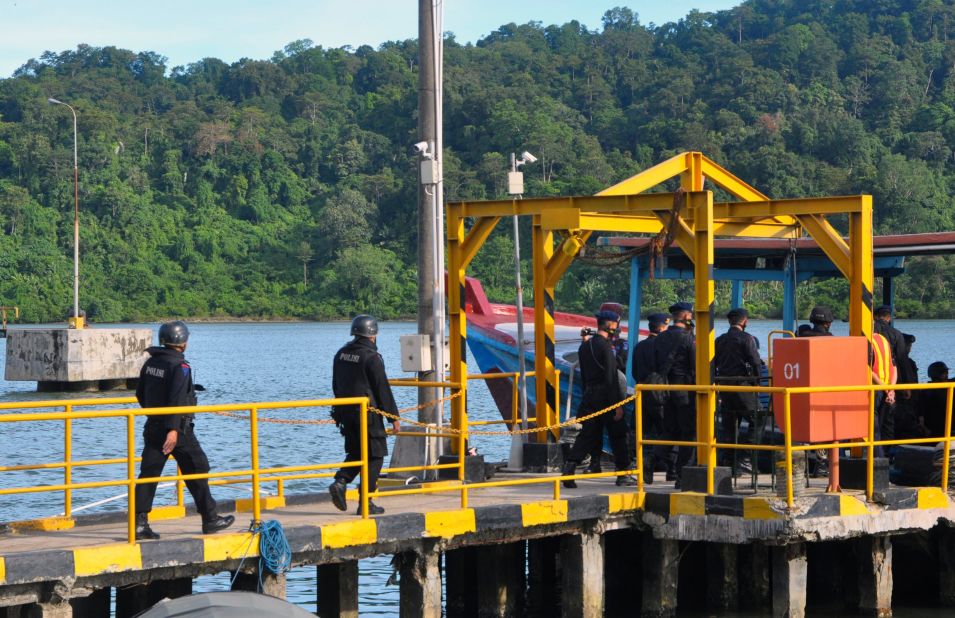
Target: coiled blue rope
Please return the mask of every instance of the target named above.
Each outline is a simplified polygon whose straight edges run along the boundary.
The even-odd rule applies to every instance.
[[[264,589],[262,575],[265,570],[275,574],[281,574],[290,570],[291,565],[292,553],[283,529],[279,521],[275,520],[268,520],[256,526],[254,522],[250,529],[250,542],[230,583],[234,585],[251,545],[251,541],[256,533],[260,534],[260,554],[258,574],[259,578],[258,592]]]
[[[280,521],[274,520],[269,520],[262,523],[256,531],[260,533],[260,580],[263,567],[272,573],[279,574],[287,572],[291,565],[292,553]]]

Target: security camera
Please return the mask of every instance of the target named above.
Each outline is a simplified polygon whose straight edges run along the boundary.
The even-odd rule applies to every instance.
[[[429,143],[426,141],[421,141],[414,144],[413,147],[415,153],[425,157],[429,156]]]
[[[522,160],[526,163],[534,163],[539,159],[527,151],[523,151],[521,155]]]

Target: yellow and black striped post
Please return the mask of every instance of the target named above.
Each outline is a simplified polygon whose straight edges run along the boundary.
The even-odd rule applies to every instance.
[[[535,340],[535,386],[536,416],[538,425],[551,426],[556,425],[557,417],[557,390],[559,386],[555,362],[554,287],[547,287],[547,265],[554,253],[553,242],[553,232],[543,228],[540,215],[534,215],[532,232],[533,248],[533,273]],[[559,437],[559,428],[547,432],[538,432],[534,434],[538,442],[547,442],[549,433],[556,441]]]
[[[466,265],[463,253],[465,237],[464,219],[460,215],[460,206],[452,204],[447,207],[448,281],[449,344],[450,352],[450,380],[456,384],[462,395],[451,401],[451,427],[458,431],[465,432],[467,427],[466,390],[467,386],[465,288]],[[461,433],[461,438],[452,443],[452,452],[461,455],[462,447],[466,436]]]

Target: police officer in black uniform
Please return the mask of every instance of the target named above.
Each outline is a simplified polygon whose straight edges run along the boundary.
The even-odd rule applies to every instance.
[[[197,402],[191,368],[184,356],[189,336],[188,326],[180,320],[162,324],[159,333],[160,346],[146,349],[150,357],[142,367],[136,393],[140,405],[145,408],[195,406]],[[210,470],[207,458],[194,434],[194,414],[172,414],[168,415],[148,415],[144,430],[144,444],[139,478],[159,477],[170,454],[175,459],[183,474],[204,474]],[[202,519],[203,534],[212,534],[233,525],[234,515],[218,516],[216,503],[211,495],[207,478],[185,481]],[[135,494],[136,525],[135,536],[137,540],[159,539],[159,535],[150,528],[148,521],[158,483],[137,484]]]
[[[748,324],[748,312],[743,308],[736,308],[727,313],[730,329],[715,340],[714,364],[717,384],[738,386],[757,385],[760,366],[760,359],[755,338],[751,335],[745,332]],[[736,443],[738,426],[741,419],[746,418],[752,422],[754,414],[758,407],[758,393],[720,392],[720,442],[729,443]],[[734,459],[732,452],[722,451],[720,455],[721,465],[731,465]]]
[[[622,400],[621,395],[617,361],[611,341],[619,325],[619,317],[611,311],[602,311],[597,314],[597,334],[583,342],[578,351],[583,391],[583,395],[576,416],[583,416],[612,405]],[[621,406],[614,410],[585,421],[565,462],[562,472],[564,476],[575,474],[576,468],[586,455],[594,452],[602,441],[604,428],[608,431],[617,471],[628,470],[630,461],[626,441],[627,430],[624,418],[624,410]],[[637,481],[631,476],[617,476],[616,485],[621,486],[633,486]],[[572,479],[563,481],[565,487],[573,488],[577,485]]]
[[[654,361],[657,372],[665,377],[668,384],[696,384],[695,361],[695,340],[692,332],[693,322],[693,309],[691,303],[679,302],[670,306],[671,322],[669,328],[658,336],[654,344]],[[677,441],[694,441],[696,432],[696,398],[691,391],[669,391],[664,412],[664,423],[667,439]],[[683,467],[690,461],[693,454],[693,447],[681,446],[678,450],[677,459],[672,477],[679,483]]]
[[[376,346],[378,324],[374,316],[360,315],[353,319],[350,332],[354,339],[336,352],[333,364],[333,390],[335,397],[369,397],[371,406],[396,415],[398,411],[385,371],[383,360]],[[377,481],[387,452],[386,433],[382,416],[369,410],[367,420],[368,442],[368,490],[373,493],[377,487]],[[361,461],[360,407],[356,405],[334,407],[332,415],[345,439],[346,462]],[[346,487],[360,474],[360,467],[355,466],[341,468],[335,475],[335,481],[328,487],[333,503],[341,511],[346,511]],[[369,500],[369,514],[382,514],[385,510]],[[400,423],[396,420],[392,422],[395,431],[399,431]],[[362,511],[359,505],[358,514]]]
[[[656,370],[654,356],[654,343],[659,334],[668,328],[669,316],[664,313],[655,313],[648,316],[648,334],[646,338],[638,342],[634,349],[632,374],[636,384],[646,384],[648,376]],[[662,439],[664,435],[663,422],[663,406],[657,404],[651,393],[645,391],[642,396],[643,426],[646,437],[652,439]],[[644,478],[646,483],[653,483],[653,475],[658,463],[663,463],[668,472],[672,466],[669,457],[670,447],[656,446],[651,448],[645,448],[644,466],[645,464]]]
[[[800,337],[832,336],[830,329],[833,319],[833,313],[828,306],[818,305],[811,310],[809,319],[813,327],[807,330],[800,330]]]

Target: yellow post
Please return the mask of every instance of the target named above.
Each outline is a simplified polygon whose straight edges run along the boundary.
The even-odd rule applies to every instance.
[[[258,526],[261,521],[260,486],[259,463],[258,432],[257,416],[258,410],[255,406],[250,409],[250,428],[252,476],[253,523],[254,526]]]
[[[512,379],[512,404],[511,408],[512,416],[512,428],[517,426],[520,424],[519,409],[519,374],[516,374]]]
[[[64,485],[70,485],[72,481],[72,422],[70,418],[65,418],[64,423]],[[64,516],[70,519],[72,510],[72,490],[64,489]],[[65,413],[68,415],[72,413],[72,404],[65,404]]]
[[[695,280],[695,296],[694,311],[697,325],[696,338],[696,384],[701,385],[711,385],[715,342],[714,323],[712,312],[715,290],[712,276],[714,264],[713,221],[713,205],[712,192],[694,195],[692,207],[694,230],[694,239],[696,260],[694,264]],[[707,466],[707,494],[714,494],[714,469],[716,465],[715,430],[715,392],[709,390],[695,393],[697,421],[697,440],[706,444],[698,448],[697,458],[698,464]]]
[[[945,437],[944,454],[942,462],[942,490],[948,491],[949,461],[951,446],[952,407],[953,403],[953,387],[947,387],[945,427],[944,425]]]
[[[547,265],[554,252],[553,231],[543,229],[540,215],[535,215],[533,219],[532,240],[534,306],[535,338],[535,407],[537,424],[541,424],[542,412],[544,426],[551,426],[555,424],[556,412],[556,389],[560,387],[555,380],[555,358],[554,287],[547,287]],[[548,442],[548,433],[556,440],[559,436],[559,429],[548,432],[535,432],[536,441],[543,443]]]
[[[872,501],[874,488],[874,463],[875,417],[875,391],[870,390],[868,394],[869,407],[867,449],[867,464],[866,493],[867,501]]]
[[[785,454],[787,492],[786,494],[788,508],[794,507],[794,496],[792,479],[793,475],[791,423],[791,396],[788,388],[784,393],[784,412],[785,432],[784,436]]]
[[[360,490],[360,501],[361,517],[366,520],[369,516],[368,507],[369,502],[368,465],[368,421],[367,417],[368,403],[367,399],[360,404],[360,425],[361,447]]]
[[[464,218],[460,216],[461,205],[448,205],[447,210],[448,297],[450,372],[451,382],[457,384],[462,394],[451,401],[451,425],[453,429],[462,432],[462,439],[452,442],[452,452],[458,453],[461,464],[460,477],[463,481],[463,458],[465,454],[463,435],[467,428],[467,388],[468,376],[466,342],[466,313],[465,308],[466,294],[465,290],[467,261],[462,246],[466,237],[464,223]]]
[[[635,385],[635,425],[636,447],[636,459],[638,474],[638,490],[640,493],[644,492],[644,485],[645,481],[644,476],[643,447],[643,437],[642,433],[643,429],[642,418],[643,408],[642,397],[642,393],[639,389],[639,385]]]
[[[135,543],[136,514],[135,511],[136,507],[135,494],[136,485],[135,454],[135,413],[131,410],[126,414],[127,422],[127,471],[128,493],[128,512],[127,516],[128,530],[128,543]]]

